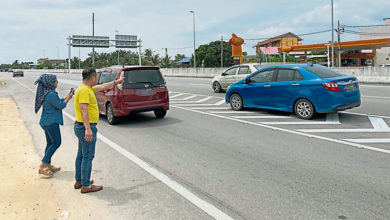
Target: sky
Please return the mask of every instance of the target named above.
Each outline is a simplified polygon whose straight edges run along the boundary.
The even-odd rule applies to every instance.
[[[37,62],[38,58],[46,57],[53,59],[64,59],[68,57],[67,37],[71,35],[92,35],[92,13],[95,12],[95,36],[108,36],[113,40],[116,33],[132,35],[137,35],[142,41],[142,49],[150,48],[157,53],[165,56],[165,48],[168,48],[168,55],[173,57],[177,54],[184,54],[190,56],[193,52],[193,15],[189,11],[195,11],[195,31],[196,47],[213,41],[220,40],[222,35],[226,40],[234,33],[245,40],[243,48],[250,56],[255,54],[254,45],[265,38],[270,38],[290,31],[298,35],[331,29],[331,0],[302,0],[298,1],[282,0],[155,0],[65,0],[0,0],[0,64],[11,63],[15,60]],[[336,28],[338,19],[342,25],[363,25],[384,24],[383,18],[390,18],[390,0],[334,0],[334,22]],[[323,43],[331,40],[331,32],[302,36],[302,44]],[[71,48],[72,56],[79,56],[85,60],[92,48]],[[359,35],[343,33],[341,36],[342,40],[359,40]],[[113,52],[115,48],[98,48],[96,52]],[[129,49],[137,53],[139,49]]]

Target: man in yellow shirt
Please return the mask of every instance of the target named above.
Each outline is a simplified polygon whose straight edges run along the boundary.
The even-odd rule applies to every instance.
[[[78,139],[78,152],[75,164],[76,169],[75,176],[76,182],[73,187],[77,189],[81,188],[81,193],[86,193],[99,191],[103,189],[103,186],[92,185],[93,181],[90,180],[92,166],[92,162],[95,152],[97,130],[96,126],[99,119],[99,113],[97,101],[95,96],[95,92],[102,91],[114,87],[115,85],[123,83],[124,79],[120,79],[100,85],[96,86],[98,80],[98,76],[95,69],[90,68],[83,70],[82,75],[83,79],[82,84],[80,84],[75,93],[74,108],[75,108],[76,120],[74,126],[74,131]]]

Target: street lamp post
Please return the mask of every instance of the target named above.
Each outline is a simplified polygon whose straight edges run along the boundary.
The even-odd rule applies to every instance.
[[[331,0],[331,15],[332,31],[332,40],[331,44],[333,45],[331,45],[332,51],[331,66],[334,67],[334,29],[333,14],[333,0]]]
[[[120,65],[119,56],[119,52],[117,49],[117,55],[118,65]],[[116,29],[115,31],[118,36],[119,32],[118,29],[117,31]]]
[[[189,12],[193,14],[193,32],[194,38],[193,37],[194,42],[193,40],[194,48],[194,68],[196,68],[196,60],[195,45],[195,11],[191,11]]]

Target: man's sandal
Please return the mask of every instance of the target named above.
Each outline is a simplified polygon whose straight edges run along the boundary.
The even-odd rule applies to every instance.
[[[41,174],[47,177],[49,177],[53,176],[53,172],[48,168],[50,167],[44,167],[39,169],[39,174]]]

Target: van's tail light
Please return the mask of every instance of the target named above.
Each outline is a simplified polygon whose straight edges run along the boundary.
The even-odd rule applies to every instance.
[[[124,89],[123,88],[123,83],[121,84],[117,84],[117,88],[120,90]],[[122,71],[119,78],[121,79],[124,78],[124,72]]]
[[[329,83],[324,83],[322,84],[324,88],[330,91],[339,92],[340,92],[340,88],[338,86],[335,82],[327,82]]]

